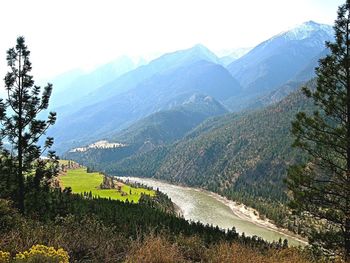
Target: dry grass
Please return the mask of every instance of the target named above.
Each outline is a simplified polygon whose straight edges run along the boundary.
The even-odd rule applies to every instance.
[[[150,233],[145,230],[139,234],[143,237],[133,240],[119,232],[117,227],[105,225],[93,217],[89,216],[78,218],[71,216],[57,219],[49,224],[43,224],[37,221],[23,219],[9,220],[17,217],[16,211],[11,211],[8,202],[0,200],[0,212],[10,217],[0,216],[0,250],[10,252],[12,256],[21,251],[27,250],[34,245],[41,244],[63,249],[68,252],[72,262],[99,262],[162,263],[204,262],[215,263],[319,263],[328,261],[308,260],[306,255],[312,255],[306,251],[302,251],[296,248],[260,250],[251,248],[247,245],[237,243],[221,242],[216,244],[208,245],[198,236],[173,235],[167,232],[159,234]],[[332,261],[332,263],[341,263],[341,259]]]
[[[24,222],[21,226],[6,233],[0,235],[0,250],[10,252],[12,256],[19,252],[27,250],[34,245],[39,244],[43,244],[47,246],[58,247],[62,248],[69,253],[72,262],[121,262],[124,258],[130,242],[118,233],[117,229],[105,226],[95,219],[87,217],[79,220],[71,216],[48,225],[43,225],[33,221]]]
[[[309,263],[310,261],[303,257],[298,250],[293,248],[281,250],[273,250],[269,251],[264,254],[251,248],[245,247],[239,244],[235,243],[231,244],[227,243],[221,243],[210,248],[206,251],[205,262],[218,263],[242,263],[240,262],[252,263]]]
[[[197,237],[180,237],[174,242],[163,236],[159,236],[151,235],[142,241],[138,240],[134,242],[129,251],[125,262],[134,263],[138,262],[151,263],[184,262],[197,262],[220,263],[312,263],[306,258],[305,258],[299,250],[294,248],[279,250],[271,250],[264,253],[237,243],[232,244],[225,242],[213,245],[208,248],[204,246],[202,241]]]
[[[181,252],[177,244],[171,243],[167,238],[160,236],[149,235],[151,236],[145,238],[142,242],[139,240],[135,241],[131,247],[126,260],[127,263],[136,263],[140,262],[145,263],[175,263],[186,262],[182,256]]]

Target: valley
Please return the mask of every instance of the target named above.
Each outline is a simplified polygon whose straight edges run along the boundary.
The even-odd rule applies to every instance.
[[[303,223],[289,216],[290,212],[287,206],[289,199],[287,189],[284,183],[289,166],[303,161],[305,157],[301,152],[291,147],[292,139],[290,135],[291,123],[298,111],[312,112],[318,108],[300,91],[304,85],[314,90],[316,85],[314,69],[319,58],[327,53],[324,42],[332,39],[333,30],[330,26],[309,21],[281,33],[261,43],[230,63],[225,64],[211,51],[203,45],[196,45],[188,49],[165,54],[150,62],[117,78],[114,82],[95,90],[95,94],[100,91],[99,102],[86,107],[87,97],[77,101],[78,107],[67,120],[58,125],[73,131],[77,134],[64,133],[54,129],[52,134],[58,138],[57,150],[66,158],[74,160],[86,166],[113,176],[139,177],[163,180],[168,182],[202,189],[216,193],[230,200],[242,203],[257,210],[262,216],[271,220],[278,226],[305,236],[307,231]],[[100,141],[108,141],[110,145],[123,145],[123,147],[90,147]],[[101,101],[108,93],[111,98]],[[60,138],[63,134],[71,138]],[[94,93],[90,93],[91,100]]]
[[[153,179],[130,177],[119,177],[120,180],[140,183],[161,191],[168,195],[175,204],[180,208],[182,216],[186,219],[195,222],[199,221],[204,224],[218,226],[223,229],[231,229],[233,226],[239,234],[243,233],[247,236],[258,236],[270,242],[287,239],[290,246],[304,246],[308,243],[299,237],[295,236],[286,230],[280,229],[267,220],[263,220],[259,218],[254,210],[246,207],[242,204],[238,204],[223,197],[213,193],[194,188],[180,186]]]

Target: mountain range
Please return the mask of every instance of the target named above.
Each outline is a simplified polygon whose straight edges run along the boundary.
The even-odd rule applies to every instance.
[[[212,62],[218,60],[215,55],[201,45],[197,45],[191,49],[164,55],[145,66],[140,67],[121,76],[111,83],[101,87],[78,102],[71,106],[70,114],[64,114],[50,132],[57,141],[57,146],[64,150],[83,142],[90,142],[112,131],[117,131],[146,116],[161,110],[166,110],[181,104],[187,100],[194,94],[201,94],[212,97],[221,101],[240,92],[240,85],[222,65]],[[94,101],[86,106],[88,101]],[[96,96],[100,99],[92,99]]]
[[[99,68],[87,75],[80,72],[70,72],[74,77],[70,83],[67,78],[60,82],[65,84],[65,88],[59,87],[57,93],[53,95],[53,106],[58,112],[58,122],[50,131],[50,135],[56,139],[56,150],[61,153],[74,147],[94,142],[112,133],[122,130],[153,113],[171,109],[183,103],[195,94],[212,97],[231,111],[259,108],[278,101],[314,75],[313,69],[319,58],[325,54],[324,42],[332,39],[332,27],[309,21],[290,30],[277,35],[261,43],[244,55],[225,67],[219,57],[202,45],[198,44],[191,48],[166,54],[144,65],[136,64],[129,58],[125,57],[120,58]]]

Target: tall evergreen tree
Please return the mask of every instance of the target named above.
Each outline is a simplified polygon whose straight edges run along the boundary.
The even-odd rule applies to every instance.
[[[287,182],[294,198],[292,203],[293,207],[301,211],[306,211],[318,220],[318,225],[314,230],[310,240],[331,251],[341,251],[344,255],[346,262],[350,262],[350,0],[347,0],[345,4],[339,7],[338,14],[334,27],[335,33],[335,42],[325,44],[331,53],[319,61],[319,66],[316,70],[317,78],[317,85],[315,90],[303,89],[306,96],[312,98],[319,109],[311,115],[301,112],[297,114],[296,119],[292,124],[292,132],[295,137],[294,146],[298,147],[307,152],[309,157],[308,162],[303,165],[290,167]]]
[[[56,113],[50,112],[46,121],[37,119],[38,114],[48,108],[50,98],[52,91],[52,84],[47,84],[42,92],[39,86],[34,85],[33,77],[30,74],[32,67],[29,58],[30,52],[25,44],[25,37],[18,37],[16,46],[7,50],[7,62],[9,70],[5,77],[5,86],[8,95],[6,101],[0,103],[0,117],[2,121],[1,135],[11,144],[12,148],[8,154],[4,153],[7,157],[11,159],[15,169],[15,175],[8,174],[8,176],[15,176],[16,192],[16,202],[20,211],[23,213],[25,208],[25,183],[26,177],[34,173],[36,160],[48,149],[53,145],[53,138],[47,137],[43,149],[38,144],[39,139],[44,135],[49,127],[55,123],[56,119]],[[49,156],[54,158],[54,153],[49,150]]]

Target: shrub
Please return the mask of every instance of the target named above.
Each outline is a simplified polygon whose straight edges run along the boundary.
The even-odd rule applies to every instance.
[[[176,241],[185,259],[188,260],[192,262],[201,262],[204,256],[206,249],[207,249],[203,240],[198,236],[193,236],[187,237],[183,235],[178,235],[180,236],[176,238]]]
[[[14,228],[19,221],[19,215],[17,211],[12,207],[12,203],[9,201],[4,199],[0,199],[0,233],[4,233]]]
[[[0,251],[0,263],[5,263],[10,262],[10,254],[11,253],[7,252]]]
[[[56,263],[69,263],[69,257],[67,252],[61,248],[57,249],[57,250],[53,247],[49,247],[42,245],[35,245],[27,251],[18,253],[15,258],[15,262],[24,262],[37,263],[41,262]]]
[[[58,218],[54,221],[43,223],[33,220],[27,219],[21,224],[11,231],[0,236],[0,250],[7,251],[14,255],[19,251],[24,251],[36,244],[44,244],[49,246],[62,248],[67,251],[72,262],[80,261],[103,262],[109,263],[122,261],[125,257],[126,252],[129,248],[130,240],[121,234],[116,227],[110,226],[106,226],[92,216],[88,217],[82,217],[68,216],[63,218]]]

